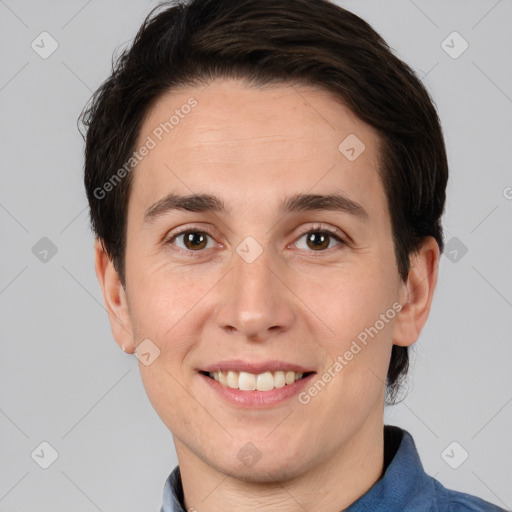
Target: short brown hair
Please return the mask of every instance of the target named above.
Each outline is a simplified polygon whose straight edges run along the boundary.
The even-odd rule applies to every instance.
[[[104,197],[98,198],[97,192],[131,156],[144,118],[160,96],[178,86],[205,84],[216,78],[238,78],[257,85],[292,83],[320,86],[342,100],[360,119],[376,129],[380,135],[381,177],[388,201],[398,270],[402,280],[406,281],[410,266],[409,258],[426,236],[434,236],[442,252],[444,245],[440,219],[444,209],[448,167],[442,131],[434,103],[413,70],[393,54],[386,43],[369,24],[354,14],[326,0],[184,0],[171,5],[160,4],[147,16],[130,47],[124,51],[113,65],[112,75],[100,86],[81,115],[82,124],[87,128],[84,181],[90,206],[91,226],[114,264],[124,286],[125,280],[124,258],[126,245],[127,206],[131,182],[131,172]],[[407,373],[409,361],[407,348],[393,345],[387,379],[388,403],[394,403],[401,380]]]

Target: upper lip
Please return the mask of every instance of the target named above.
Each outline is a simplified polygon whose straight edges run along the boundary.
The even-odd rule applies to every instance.
[[[208,372],[225,371],[242,371],[255,374],[260,374],[269,371],[269,372],[282,371],[292,371],[305,373],[308,372],[315,372],[312,369],[296,364],[288,362],[276,360],[270,360],[262,362],[255,362],[240,360],[226,360],[214,363],[200,369],[200,371]]]

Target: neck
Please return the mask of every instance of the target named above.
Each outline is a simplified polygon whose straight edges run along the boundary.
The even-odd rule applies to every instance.
[[[174,439],[179,463],[187,511],[210,512],[227,509],[242,512],[254,510],[288,512],[303,512],[308,509],[317,512],[328,512],[345,509],[367,492],[382,475],[384,467],[384,447],[383,420],[381,415],[378,419],[370,419],[349,439],[340,445],[338,449],[320,463],[312,465],[292,478],[284,479],[274,478],[269,482],[258,482],[243,480],[211,466],[200,459],[176,438]]]

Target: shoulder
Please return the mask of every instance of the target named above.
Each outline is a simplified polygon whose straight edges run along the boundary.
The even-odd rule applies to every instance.
[[[497,506],[478,497],[465,493],[445,488],[439,481],[433,479],[434,489],[434,503],[430,512],[505,512],[505,510]]]

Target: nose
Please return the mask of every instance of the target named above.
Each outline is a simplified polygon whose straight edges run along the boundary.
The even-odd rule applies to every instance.
[[[219,328],[231,335],[237,335],[241,338],[253,341],[265,341],[270,337],[289,330],[294,320],[293,295],[286,282],[284,270],[271,262],[268,254],[265,250],[256,260],[249,263],[241,257],[234,255],[233,268],[222,282],[216,312],[216,321]]]

